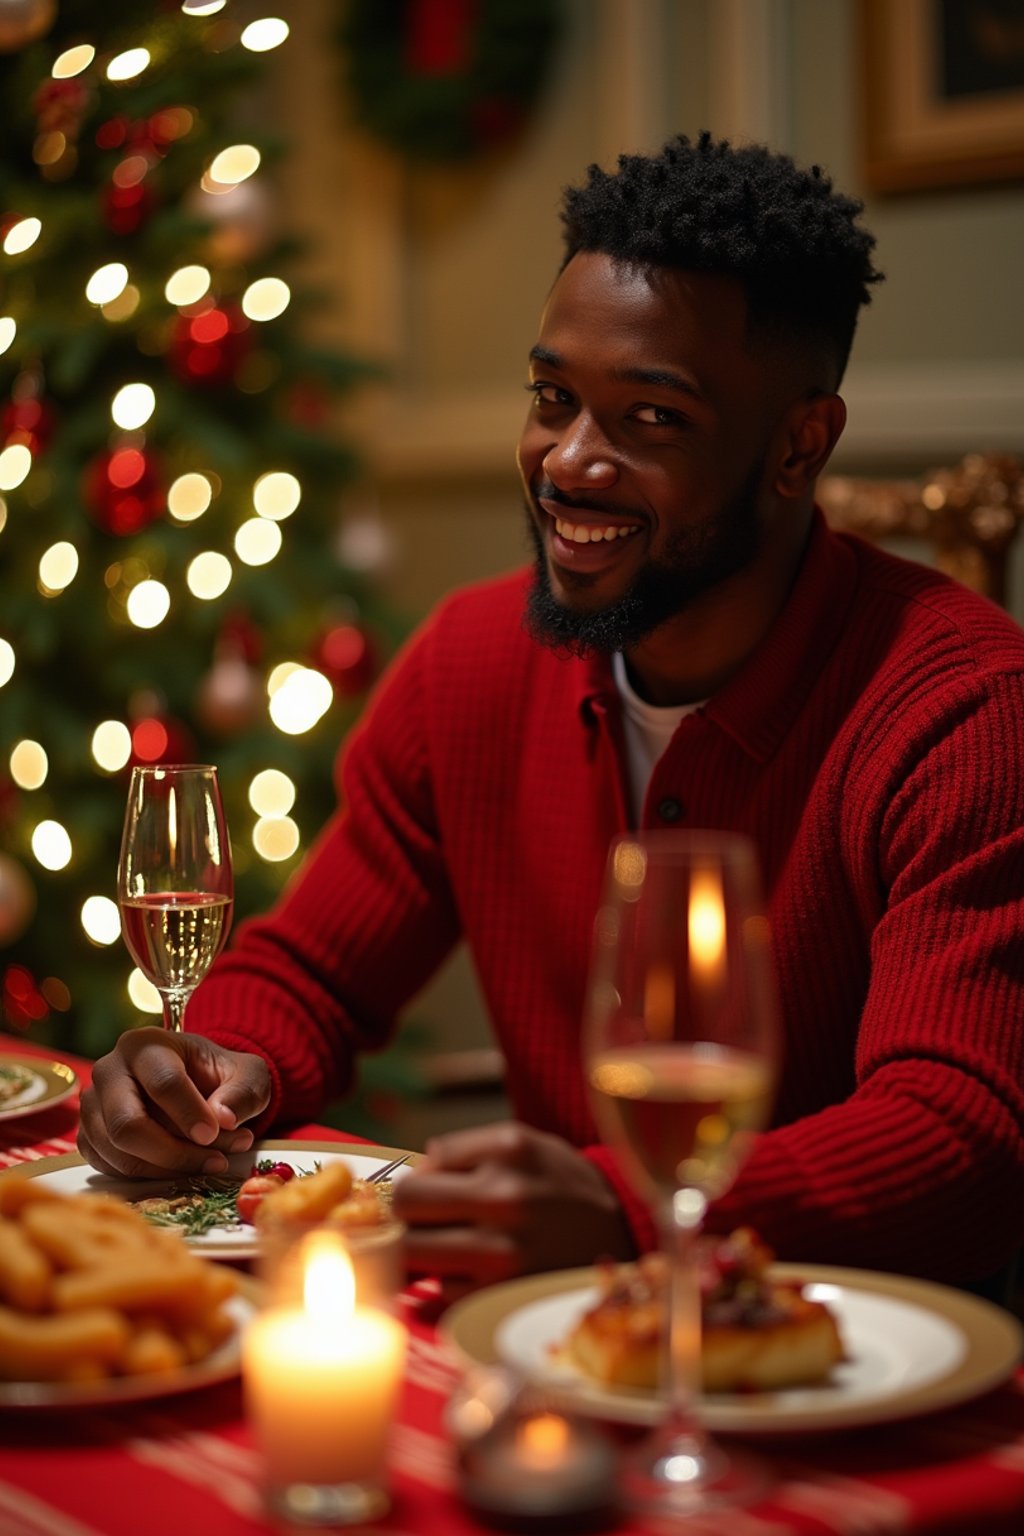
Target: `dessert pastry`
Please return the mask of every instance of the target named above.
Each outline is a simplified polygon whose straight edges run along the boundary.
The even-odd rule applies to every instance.
[[[706,1392],[767,1391],[821,1382],[845,1355],[835,1318],[824,1304],[807,1298],[798,1282],[772,1280],[769,1269],[773,1255],[749,1228],[740,1228],[725,1238],[700,1238],[698,1252],[702,1313],[702,1381]],[[648,1254],[632,1265],[608,1265],[601,1273],[602,1297],[577,1323],[566,1342],[570,1361],[602,1384],[655,1390],[658,1380],[668,1269],[663,1254]]]

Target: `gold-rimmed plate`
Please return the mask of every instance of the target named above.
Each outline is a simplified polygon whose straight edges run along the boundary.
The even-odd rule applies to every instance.
[[[0,1053],[0,1122],[30,1115],[55,1106],[72,1095],[78,1088],[78,1078],[73,1069],[65,1063],[37,1057]]]
[[[849,1269],[779,1264],[771,1271],[775,1277],[804,1283],[811,1298],[826,1302],[836,1315],[848,1357],[822,1385],[768,1393],[708,1394],[701,1403],[704,1421],[714,1433],[772,1434],[835,1430],[908,1418],[971,1399],[1007,1380],[1022,1357],[1022,1329],[1015,1319],[998,1307],[951,1288],[908,1278]],[[581,1269],[523,1278],[484,1289],[455,1304],[441,1322],[442,1337],[463,1363],[511,1366],[576,1411],[612,1422],[654,1425],[663,1411],[654,1393],[601,1387],[566,1362],[562,1348],[569,1330],[598,1295],[595,1270]]]
[[[345,1161],[355,1178],[366,1179],[404,1153],[399,1149],[364,1144],[333,1141],[291,1141],[284,1139],[259,1141],[250,1151],[230,1157],[228,1174],[215,1176],[217,1185],[231,1179],[245,1181],[257,1160],[272,1157],[290,1163],[298,1173],[311,1173],[333,1161]],[[188,1181],[177,1175],[162,1179],[134,1180],[110,1177],[93,1169],[76,1153],[48,1157],[1,1172],[0,1176],[43,1178],[62,1194],[102,1192],[130,1202],[180,1193]],[[247,1223],[240,1226],[212,1227],[209,1231],[184,1238],[188,1246],[206,1258],[221,1260],[245,1260],[256,1256],[260,1244],[256,1228]],[[420,1157],[410,1152],[407,1162],[393,1172],[395,1181],[403,1177]]]

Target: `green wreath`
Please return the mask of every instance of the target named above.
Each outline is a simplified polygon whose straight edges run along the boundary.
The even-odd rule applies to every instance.
[[[561,29],[560,0],[350,0],[338,36],[347,59],[347,78],[357,122],[410,158],[432,161],[462,160],[511,138],[520,131],[543,85]]]

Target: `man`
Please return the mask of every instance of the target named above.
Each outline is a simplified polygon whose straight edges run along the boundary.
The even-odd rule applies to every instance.
[[[1024,636],[1006,615],[942,577],[830,532],[814,508],[814,486],[845,424],[839,388],[860,307],[877,277],[858,204],[835,193],[826,177],[758,147],[735,149],[706,135],[590,175],[565,197],[566,253],[530,356],[530,409],[518,452],[537,569],[450,597],[393,666],[343,757],[340,810],[274,914],[245,928],[190,1004],[190,1036],[131,1031],[102,1063],[83,1103],[81,1150],[96,1166],[130,1173],[218,1168],[274,1120],[300,1123],[349,1086],[357,1053],[386,1044],[396,1013],[465,935],[508,1065],[507,1088],[520,1123],[441,1136],[396,1195],[415,1265],[461,1284],[629,1253],[654,1241],[650,1219],[594,1136],[578,1049],[591,930],[610,838],[630,825],[733,828],[756,838],[768,891],[785,1035],[785,1064],[774,1123],[709,1219],[719,1228],[750,1221],[785,1258],[866,1265],[968,1282],[997,1269],[1020,1242],[1024,1187],[1024,788],[1016,743],[1024,710]]]

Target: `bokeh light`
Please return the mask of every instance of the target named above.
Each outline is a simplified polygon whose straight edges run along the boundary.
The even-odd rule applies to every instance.
[[[281,549],[283,538],[279,524],[257,517],[248,520],[237,530],[233,546],[240,560],[251,566],[264,565],[274,558]]]
[[[253,491],[253,505],[260,516],[272,520],[283,520],[292,514],[299,505],[302,493],[299,481],[293,474],[283,471],[271,471],[261,476],[255,483]]]
[[[46,779],[48,771],[48,758],[45,750],[39,742],[27,738],[18,742],[11,752],[9,762],[11,778],[20,788],[30,791],[40,788]]]
[[[310,730],[330,708],[333,701],[333,690],[327,678],[314,669],[299,666],[287,677],[271,696],[268,708],[271,719],[277,728],[287,735],[298,735]]]
[[[240,41],[243,46],[253,52],[266,52],[282,44],[289,35],[289,26],[283,19],[275,17],[264,17],[249,23],[242,31]]]
[[[40,236],[42,226],[39,218],[33,216],[20,219],[9,229],[3,241],[3,249],[6,254],[11,255],[21,254],[31,248]]]
[[[168,510],[174,518],[181,522],[190,522],[200,517],[208,508],[212,500],[213,488],[209,479],[203,474],[196,472],[189,472],[178,477],[171,485],[168,492]]]
[[[91,276],[86,286],[85,293],[90,303],[98,306],[110,303],[122,294],[128,282],[129,274],[127,266],[121,262],[111,262],[100,267]]]
[[[296,796],[296,786],[288,775],[278,769],[265,769],[256,774],[250,784],[248,794],[249,803],[259,817],[283,817],[292,809]]]
[[[230,584],[233,572],[230,562],[222,553],[215,551],[204,551],[195,557],[189,564],[186,577],[187,585],[194,596],[203,600],[213,600],[221,596],[227,589]]]
[[[143,426],[150,418],[155,408],[155,393],[149,384],[135,382],[125,385],[115,394],[111,406],[111,415],[115,424],[124,430],[135,430]]]
[[[107,79],[113,82],[121,82],[136,78],[149,65],[151,57],[148,49],[141,47],[124,51],[110,60],[106,72]]]
[[[163,1008],[159,993],[149,980],[135,967],[128,977],[127,988],[128,996],[136,1008],[145,1013],[157,1015],[162,1014]]]
[[[119,771],[129,762],[132,749],[131,733],[123,722],[111,719],[104,721],[96,727],[92,737],[91,748],[93,757],[99,767],[110,774]]]
[[[135,626],[142,629],[151,629],[157,627],[167,615],[170,607],[170,594],[165,584],[153,579],[140,581],[129,593],[126,606],[129,620]]]
[[[292,856],[299,847],[300,836],[297,824],[289,816],[260,818],[254,826],[252,837],[253,844],[259,856],[267,862],[279,862]]]
[[[194,264],[180,268],[170,276],[165,286],[165,296],[168,302],[177,307],[187,306],[196,303],[205,296],[209,290],[211,282],[211,274],[205,266]]]
[[[79,568],[79,555],[74,545],[67,541],[59,541],[48,548],[40,559],[38,571],[40,586],[45,594],[59,594],[74,580]]]
[[[237,144],[228,147],[218,153],[210,164],[207,176],[204,180],[223,186],[233,186],[248,178],[258,169],[261,159],[260,152],[255,146],[248,144]]]
[[[89,66],[95,57],[96,49],[90,44],[79,44],[64,51],[55,60],[51,70],[51,77],[57,79],[69,79],[79,74]]]
[[[7,491],[15,489],[23,483],[32,467],[32,455],[26,444],[14,443],[0,451],[0,491]]]
[[[42,820],[34,829],[31,838],[31,845],[34,856],[40,865],[50,871],[59,871],[67,866],[72,856],[72,846],[70,836],[62,824],[52,819]]]
[[[15,652],[9,642],[0,637],[0,688],[9,681],[15,670]]]
[[[9,316],[1,316],[0,321],[0,354],[6,352],[13,342],[17,332],[17,326],[15,320]]]
[[[95,895],[84,900],[80,913],[82,927],[90,940],[100,946],[107,946],[117,941],[121,935],[121,924],[118,909],[114,901],[105,896]]]
[[[258,279],[249,285],[242,297],[241,306],[244,314],[251,320],[263,322],[275,319],[287,309],[291,296],[289,286],[280,278],[271,276]]]

